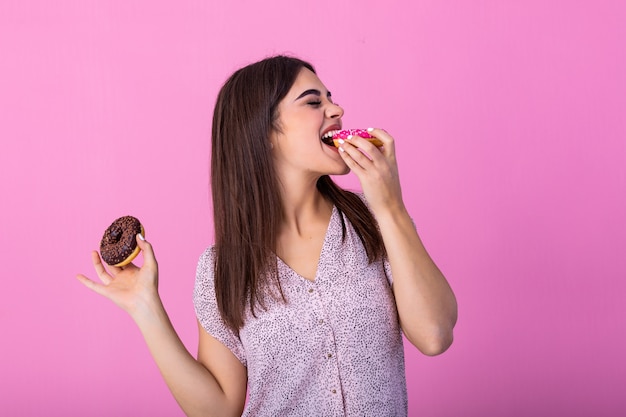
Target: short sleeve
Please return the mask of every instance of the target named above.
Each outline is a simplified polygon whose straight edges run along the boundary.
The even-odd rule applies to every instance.
[[[247,366],[244,348],[239,338],[226,324],[222,319],[217,304],[214,283],[214,252],[213,247],[209,247],[201,256],[197,266],[195,286],[194,287],[193,300],[196,316],[203,328],[213,337],[229,349],[240,361],[245,366]]]

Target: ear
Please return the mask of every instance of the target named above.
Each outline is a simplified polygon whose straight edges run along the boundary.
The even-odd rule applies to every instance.
[[[280,133],[276,129],[272,129],[270,133],[268,138],[270,149],[272,150],[276,147],[278,147],[278,142]]]

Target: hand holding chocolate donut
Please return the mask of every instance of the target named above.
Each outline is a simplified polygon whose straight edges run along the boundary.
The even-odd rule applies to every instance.
[[[125,216],[117,219],[107,228],[100,243],[100,253],[103,260],[109,265],[117,267],[121,267],[127,265],[138,255],[141,250],[137,244],[136,237],[138,233],[145,237],[145,231],[143,226],[138,219],[132,216]]]
[[[95,292],[111,300],[137,320],[147,303],[151,305],[160,305],[158,290],[158,267],[151,244],[142,237],[145,231],[137,218],[130,216],[117,218],[106,230],[100,244],[100,253],[94,249],[91,254],[92,262],[99,281],[95,281],[82,274],[77,274],[77,279],[84,285]],[[143,261],[141,267],[131,263],[140,251],[143,251]]]

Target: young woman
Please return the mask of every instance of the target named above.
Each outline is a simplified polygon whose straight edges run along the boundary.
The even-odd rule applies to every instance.
[[[424,248],[402,200],[393,138],[382,129],[370,129],[370,133],[384,143],[381,149],[356,136],[344,141],[338,149],[327,142],[323,135],[342,128],[343,109],[336,104],[310,64],[292,57],[275,56],[242,68],[229,77],[218,97],[213,118],[211,170],[215,233],[215,244],[203,253],[198,264],[194,298],[199,327],[199,345],[197,359],[186,350],[169,321],[157,292],[158,268],[151,245],[138,235],[138,244],[144,252],[144,265],[105,269],[98,254],[93,252],[93,262],[101,284],[79,275],[80,282],[124,308],[137,323],[168,386],[185,413],[190,416],[378,416],[406,416],[407,400],[401,333],[426,356],[440,354],[450,346],[457,315],[456,299],[449,285]],[[355,172],[363,188],[358,195],[339,188],[329,176]]]

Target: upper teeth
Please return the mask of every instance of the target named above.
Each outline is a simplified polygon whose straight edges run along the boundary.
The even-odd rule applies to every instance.
[[[331,131],[327,132],[321,137],[325,139],[327,138],[331,138],[340,130],[333,130]]]

